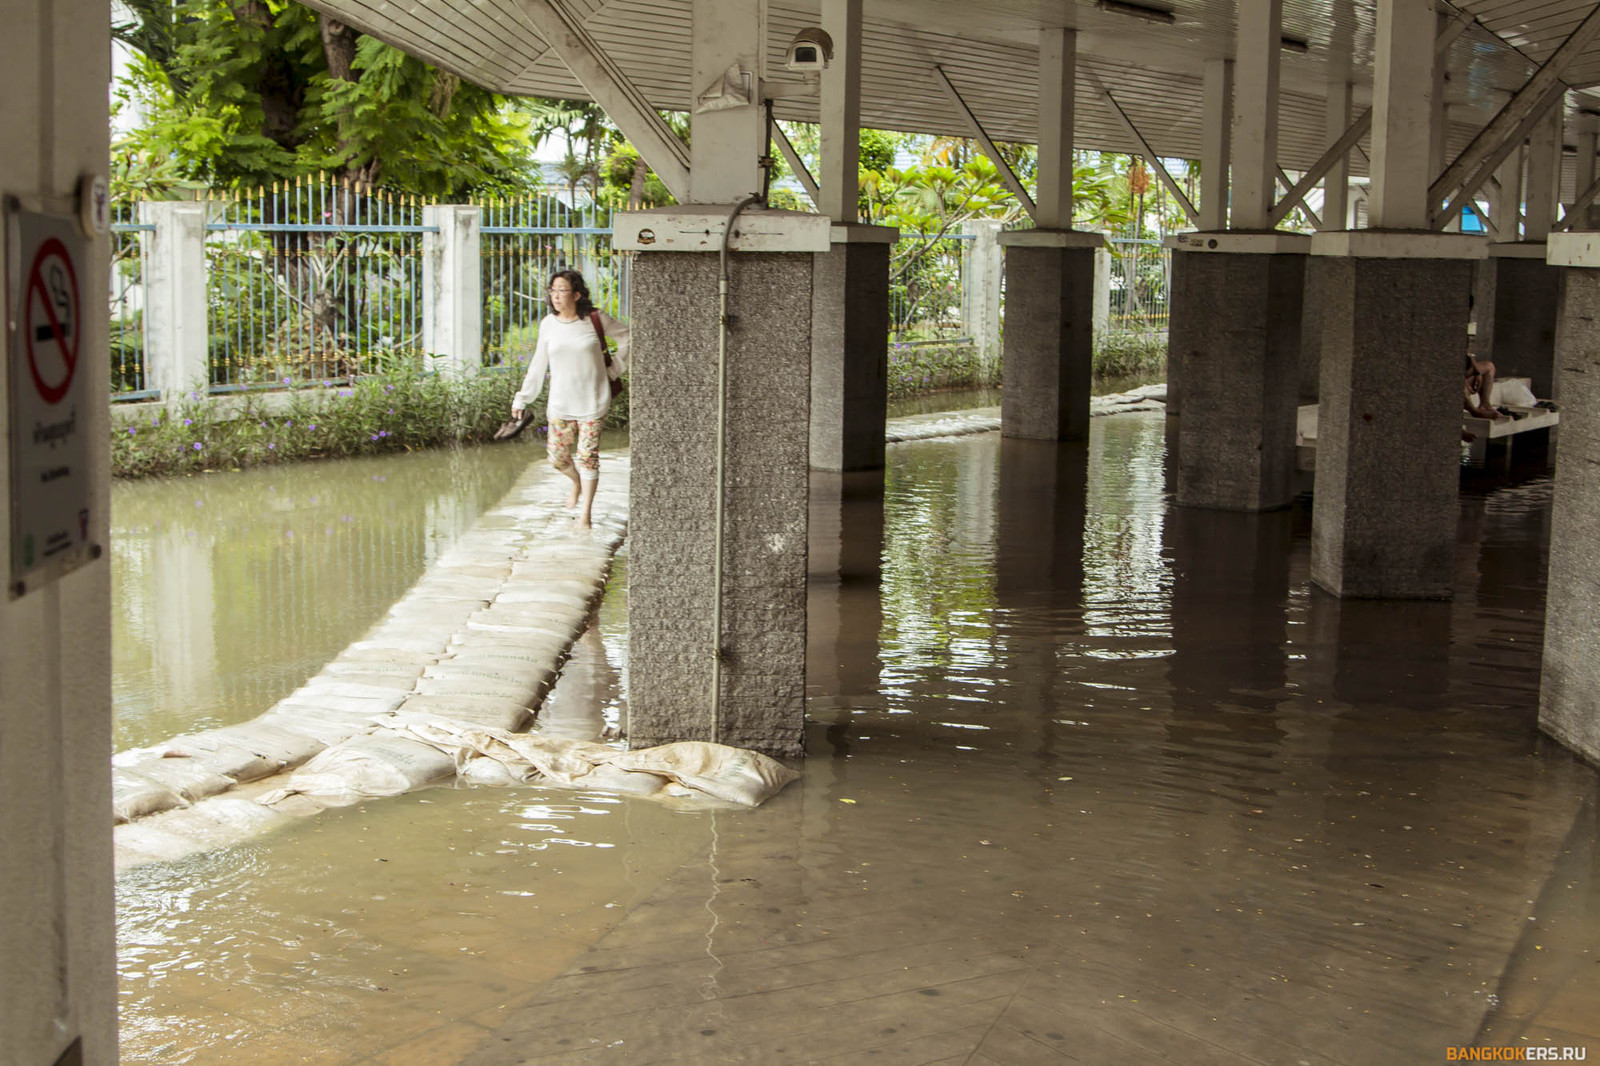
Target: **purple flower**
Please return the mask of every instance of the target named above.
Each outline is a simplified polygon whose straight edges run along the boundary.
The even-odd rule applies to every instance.
[[[376,434],[370,436],[370,440],[375,441],[379,440],[379,436]]]
[[[387,413],[391,414],[391,415],[395,413],[393,408],[388,408]]]
[[[137,431],[135,427],[128,427],[128,431],[130,435],[135,435]]]
[[[197,451],[201,450],[203,446],[201,442],[194,442],[193,449]]]
[[[185,426],[191,425],[193,420],[185,417],[184,422]]]
[[[391,385],[385,385],[386,391],[391,392],[395,391],[395,387],[391,384]]]
[[[386,438],[390,435],[389,431],[382,431],[379,433],[379,437]]]
[[[267,446],[269,450],[275,449],[275,444],[270,442]]]
[[[317,424],[312,424],[308,427],[310,431],[316,431],[318,428]]]

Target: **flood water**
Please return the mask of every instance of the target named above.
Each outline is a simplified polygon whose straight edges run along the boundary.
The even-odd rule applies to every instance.
[[[182,478],[117,482],[112,497],[114,746],[120,751],[160,742],[181,733],[244,721],[263,713],[312,675],[376,621],[445,549],[502,495],[539,452],[520,443],[515,445],[307,463]]]
[[[437,789],[331,812],[249,843],[183,862],[137,868],[119,881],[124,1059],[164,1063],[859,1062],[1442,1063],[1448,1045],[1540,1043],[1600,1050],[1600,881],[1595,772],[1536,731],[1548,480],[1464,493],[1453,602],[1342,603],[1308,584],[1308,508],[1254,517],[1171,507],[1165,419],[1135,415],[1095,420],[1087,449],[980,437],[892,446],[879,500],[873,479],[814,478],[805,777],[756,811],[684,814],[635,798],[542,789]],[[598,624],[558,686],[553,727],[575,735],[616,713],[624,684],[626,567],[620,565]]]

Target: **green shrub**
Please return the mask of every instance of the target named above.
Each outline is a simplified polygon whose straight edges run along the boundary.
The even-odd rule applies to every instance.
[[[1112,378],[1165,372],[1167,350],[1167,337],[1165,332],[1119,332],[1098,333],[1093,340],[1093,373],[1096,378]]]
[[[976,387],[997,384],[986,372],[978,357],[976,348],[969,344],[912,345],[903,341],[890,344],[888,356],[888,395],[890,399],[899,399],[943,389]]]

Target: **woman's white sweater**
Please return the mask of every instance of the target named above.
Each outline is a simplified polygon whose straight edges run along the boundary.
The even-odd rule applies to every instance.
[[[550,377],[547,418],[586,421],[603,418],[609,409],[611,397],[601,343],[590,319],[586,315],[568,323],[550,313],[540,323],[536,348],[521,387],[514,399],[513,406],[524,409],[530,407],[541,391],[547,371]],[[612,356],[614,377],[626,370],[630,344],[630,330],[626,323],[599,312],[606,337],[618,345]]]

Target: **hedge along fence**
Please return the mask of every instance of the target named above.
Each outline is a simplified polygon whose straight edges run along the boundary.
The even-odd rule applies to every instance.
[[[190,391],[176,406],[152,404],[114,408],[111,448],[112,475],[122,477],[187,474],[309,459],[352,457],[487,442],[509,415],[513,396],[522,383],[523,367],[515,365],[467,376],[412,373],[366,376],[347,384],[333,381],[276,392],[253,392],[227,397],[213,397],[201,390]],[[614,404],[607,425],[626,424],[626,392]]]
[[[888,396],[893,400],[945,389],[999,386],[998,367],[987,371],[973,344],[923,345],[897,343],[890,346],[888,360]],[[1096,334],[1093,343],[1093,376],[1097,380],[1165,373],[1167,338],[1164,332],[1115,332]]]
[[[331,380],[276,391],[217,396],[194,389],[175,406],[146,404],[115,406],[111,444],[112,472],[120,477],[186,474],[320,458],[339,458],[487,442],[507,416],[524,373],[520,363],[467,376],[417,372],[364,376],[349,383]],[[999,385],[970,344],[929,345],[894,344],[888,349],[888,398],[899,399],[941,390]],[[1101,378],[1157,373],[1165,368],[1165,334],[1108,333],[1095,339],[1095,376]],[[629,389],[613,401],[606,425],[616,428],[628,424]]]

